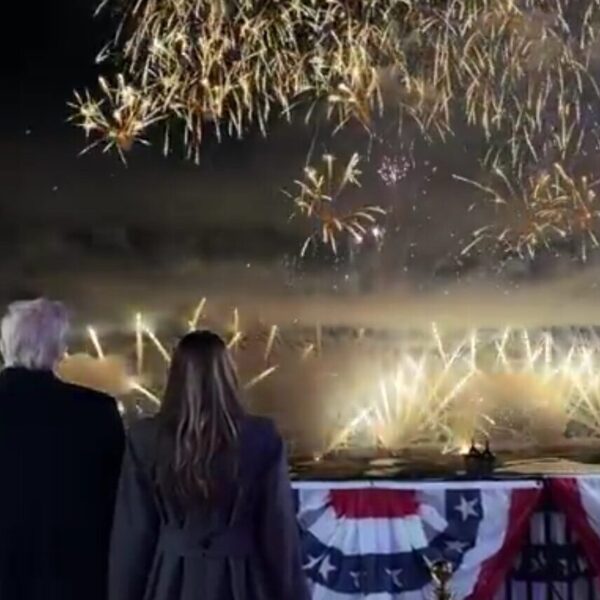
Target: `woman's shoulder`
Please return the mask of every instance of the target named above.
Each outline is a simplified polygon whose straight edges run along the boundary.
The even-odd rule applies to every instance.
[[[275,424],[271,419],[248,414],[244,419],[242,427],[242,451],[249,456],[253,455],[255,458],[257,454],[267,460],[276,456],[280,453],[283,446],[283,442]]]
[[[247,415],[244,419],[242,430],[242,436],[255,442],[261,442],[259,446],[272,447],[282,443],[282,439],[280,434],[274,421],[268,418],[252,415]]]
[[[265,417],[250,414],[244,415],[243,424],[243,428],[249,431],[277,437],[279,436],[276,425],[272,419]]]
[[[156,417],[146,417],[138,420],[131,424],[128,430],[129,437],[138,441],[143,440],[149,436],[151,436],[157,432],[159,427],[158,418]]]

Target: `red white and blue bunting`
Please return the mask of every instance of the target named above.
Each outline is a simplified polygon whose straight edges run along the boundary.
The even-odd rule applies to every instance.
[[[302,534],[305,572],[316,600],[350,600],[360,598],[371,600],[424,600],[431,597],[432,587],[428,566],[432,561],[443,559],[451,563],[454,569],[452,587],[456,600],[490,600],[507,589],[507,578],[518,563],[517,558],[530,534],[532,519],[548,489],[556,501],[569,505],[565,515],[589,556],[591,566],[600,571],[600,478],[591,478],[514,481],[397,483],[393,482],[300,483],[295,486],[298,518]],[[519,595],[507,593],[506,597],[518,600]],[[531,588],[529,584],[524,587],[529,597]]]

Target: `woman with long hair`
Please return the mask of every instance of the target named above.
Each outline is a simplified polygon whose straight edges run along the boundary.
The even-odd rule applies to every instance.
[[[270,421],[247,415],[241,405],[235,368],[223,340],[211,331],[189,333],[180,342],[174,353],[162,406],[157,417],[141,421],[132,427],[126,449],[114,520],[110,559],[109,600],[307,600],[309,595],[301,564],[298,530],[295,519],[284,444]]]

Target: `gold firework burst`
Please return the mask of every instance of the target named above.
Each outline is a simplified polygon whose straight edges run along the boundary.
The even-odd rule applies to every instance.
[[[122,156],[137,142],[144,143],[154,125],[163,130],[165,154],[180,138],[189,157],[199,160],[201,143],[207,131],[240,137],[252,126],[266,133],[274,117],[290,118],[294,110],[304,106],[307,118],[325,113],[337,128],[357,120],[378,140],[378,128],[397,118],[399,132],[408,123],[416,124],[424,139],[438,142],[465,125],[487,140],[483,164],[521,181],[514,186],[530,189],[532,165],[559,163],[567,166],[578,156],[598,156],[597,129],[600,94],[597,70],[600,41],[600,0],[541,2],[537,0],[457,0],[435,3],[416,0],[330,0],[321,3],[315,0],[188,0],[129,2],[105,0],[101,6],[115,5],[122,18],[113,41],[102,53],[102,58],[118,57],[123,74],[114,79],[101,77],[97,91],[75,94],[73,120],[93,139],[90,145],[117,150]],[[523,253],[530,253],[559,231],[583,231],[594,245],[591,224],[596,218],[582,207],[573,223],[541,216],[552,209],[528,208],[512,218],[522,222],[502,235],[495,224],[480,230],[484,240],[492,235]],[[358,240],[377,212],[370,209],[355,217],[330,213],[331,203],[310,202],[309,216],[319,215],[321,226],[317,238],[336,250],[335,236],[345,231]]]
[[[350,235],[355,242],[360,244],[368,233],[376,227],[378,218],[387,213],[381,206],[365,205],[355,210],[345,211],[338,207],[339,199],[348,186],[360,187],[359,155],[354,153],[343,169],[337,168],[336,158],[329,154],[324,155],[319,167],[307,166],[304,170],[304,179],[295,181],[297,189],[296,194],[285,192],[294,202],[297,214],[311,221],[316,222],[315,231],[305,239],[300,255],[304,256],[310,245],[319,241],[330,247],[335,255],[338,251],[338,237],[345,234]]]
[[[119,75],[116,79],[116,84],[112,85],[104,78],[99,78],[99,86],[104,95],[103,99],[97,101],[86,91],[83,96],[76,92],[74,101],[71,105],[76,111],[73,119],[85,132],[87,137],[93,140],[83,152],[101,144],[106,152],[115,147],[123,160],[125,151],[130,150],[134,143],[147,143],[141,136],[146,129],[163,118],[157,104],[146,94],[126,83],[125,76]]]
[[[75,102],[76,119],[88,131],[99,131],[119,149],[126,148],[151,125],[162,120],[181,124],[188,152],[196,157],[206,126],[240,137],[249,126],[257,124],[264,132],[272,115],[277,112],[289,117],[294,106],[307,104],[309,114],[320,101],[328,105],[328,115],[341,126],[355,118],[372,131],[376,115],[397,107],[401,124],[407,118],[418,124],[424,135],[447,136],[458,119],[481,129],[491,142],[494,135],[500,137],[487,156],[492,162],[500,156],[518,165],[552,151],[560,158],[582,147],[587,136],[582,121],[587,106],[583,99],[598,101],[600,89],[589,69],[595,59],[600,38],[600,0],[573,7],[565,0],[542,6],[537,0],[454,1],[431,6],[414,0],[363,0],[359,2],[294,0],[280,2],[185,0],[164,3],[157,0],[122,4],[114,0],[123,17],[108,55],[119,54],[129,85],[113,88],[101,80],[98,101],[86,93]],[[165,150],[171,146],[167,128]],[[132,102],[132,89],[141,102]]]
[[[471,243],[463,249],[463,254],[467,254],[486,241],[499,245],[506,251],[533,258],[540,247],[550,247],[554,241],[567,238],[581,240],[581,257],[586,260],[588,244],[598,248],[598,231],[600,227],[600,208],[595,190],[600,182],[586,175],[577,176],[568,174],[566,168],[557,163],[551,169],[529,177],[524,183],[513,184],[507,174],[496,167],[493,177],[498,184],[489,186],[455,175],[456,179],[466,182],[484,192],[500,214],[492,225],[488,225],[475,231]]]

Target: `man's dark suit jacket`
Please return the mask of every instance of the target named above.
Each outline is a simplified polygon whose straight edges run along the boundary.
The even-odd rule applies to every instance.
[[[8,367],[0,373],[0,600],[106,600],[107,554],[115,495],[124,443],[123,426],[114,400],[106,395],[62,382],[50,372]]]

